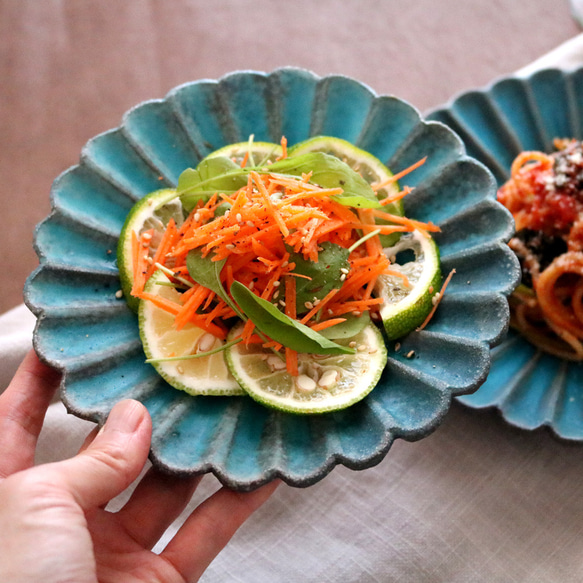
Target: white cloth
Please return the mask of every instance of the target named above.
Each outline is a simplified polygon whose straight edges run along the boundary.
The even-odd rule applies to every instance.
[[[240,530],[203,576],[203,583],[226,582],[255,583],[270,582],[390,582],[447,583],[583,582],[583,497],[579,486],[583,481],[582,447],[555,440],[547,431],[525,432],[509,427],[494,413],[471,411],[455,402],[443,425],[433,435],[416,443],[396,442],[384,461],[372,469],[357,473],[340,466],[318,484],[304,490],[281,486],[274,495]],[[40,441],[37,459],[38,463],[65,458],[76,451],[92,424],[68,416],[59,402],[51,405]],[[0,317],[0,377],[3,387],[30,346],[34,319],[22,305]],[[583,62],[583,35],[578,36],[519,72],[525,75],[541,67],[560,66],[571,68]],[[185,513],[219,486],[215,478],[209,476],[204,479]],[[169,529],[165,540],[174,533],[181,518]],[[123,495],[114,506],[123,504]]]

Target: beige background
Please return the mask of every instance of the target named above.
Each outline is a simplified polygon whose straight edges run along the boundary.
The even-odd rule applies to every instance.
[[[119,125],[123,112],[141,100],[162,97],[175,85],[202,77],[215,78],[236,69],[270,70],[285,65],[304,66],[319,74],[342,73],[359,79],[380,93],[390,93],[409,100],[422,111],[437,105],[461,91],[489,83],[494,78],[514,71],[579,32],[566,0],[343,0],[296,1],[237,0],[0,0],[0,247],[2,254],[0,313],[20,303],[24,280],[37,263],[31,244],[34,225],[48,214],[50,183],[62,171],[77,162],[82,145],[93,135]]]

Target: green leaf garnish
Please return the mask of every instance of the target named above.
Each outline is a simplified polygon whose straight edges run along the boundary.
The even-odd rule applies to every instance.
[[[339,187],[343,189],[343,193],[335,196],[333,199],[344,205],[361,208],[378,208],[382,206],[379,202],[374,191],[365,179],[338,158],[321,152],[312,152],[291,157],[275,162],[267,167],[268,173],[279,174],[285,174],[299,177],[312,171],[310,182],[325,188],[335,188]]]
[[[334,198],[343,205],[361,208],[377,208],[381,206],[371,186],[357,173],[336,157],[320,152],[312,152],[277,161],[267,166],[249,166],[241,168],[229,158],[219,156],[203,160],[195,169],[187,169],[180,175],[177,188],[177,194],[180,198],[185,209],[189,212],[195,207],[199,200],[206,200],[216,192],[232,194],[247,184],[247,178],[250,171],[265,172],[296,177],[312,172],[311,182],[325,188],[342,188],[343,192]]]
[[[353,349],[336,344],[319,333],[280,312],[273,304],[257,296],[240,282],[234,281],[230,290],[231,294],[241,309],[260,331],[273,340],[291,349],[304,353],[336,355],[345,354],[355,354]]]
[[[342,316],[347,319],[343,322],[329,327],[321,331],[320,334],[331,340],[334,340],[351,338],[362,331],[370,322],[370,318],[368,312],[363,312],[361,316],[355,316],[351,314],[346,314]]]
[[[226,292],[222,284],[220,277],[221,272],[227,258],[219,261],[212,261],[210,257],[203,257],[201,249],[195,249],[188,252],[186,261],[186,265],[189,273],[193,280],[214,292],[232,308],[239,317],[246,319],[237,306],[231,299]]]
[[[348,258],[350,251],[336,244],[329,242],[324,242],[321,246],[322,250],[318,255],[318,262],[304,259],[303,255],[298,253],[290,253],[289,263],[296,263],[293,272],[309,277],[311,279],[296,278],[296,310],[298,314],[307,312],[310,308],[306,306],[307,302],[313,303],[314,299],[321,300],[333,289],[341,286],[343,272],[341,270],[349,270]]]
[[[203,160],[195,169],[186,169],[179,177],[177,189],[177,194],[180,198],[185,209],[189,212],[195,207],[199,200],[207,200],[216,192],[231,194],[243,187],[247,182],[248,171],[242,169],[233,161],[225,157],[216,157]]]

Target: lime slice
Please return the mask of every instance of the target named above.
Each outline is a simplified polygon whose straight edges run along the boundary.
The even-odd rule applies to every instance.
[[[122,289],[125,299],[133,311],[137,312],[140,300],[130,295],[133,283],[132,231],[138,235],[150,229],[155,229],[148,251],[149,256],[153,256],[168,223],[172,217],[178,226],[182,224],[184,217],[181,203],[174,189],[162,189],[149,194],[136,203],[127,216],[119,238],[117,252],[117,261]]]
[[[259,345],[234,344],[226,352],[226,360],[230,370],[239,383],[252,398],[266,406],[290,413],[303,414],[318,414],[343,409],[361,400],[376,386],[387,360],[387,352],[381,333],[373,324],[369,324],[361,332],[349,339],[338,339],[338,343],[349,345],[353,341],[356,353],[337,356],[298,354],[299,376],[293,377],[287,372],[284,359]],[[242,324],[231,331],[229,338],[233,338],[241,333]]]
[[[255,166],[275,161],[278,157],[282,155],[282,149],[280,145],[268,142],[261,142],[245,141],[225,146],[213,152],[206,157],[207,159],[221,156],[229,158],[240,165],[248,151],[249,153],[249,159],[246,166]]]
[[[433,239],[417,231],[405,235],[392,247],[383,249],[392,263],[391,269],[402,273],[407,277],[409,286],[405,285],[403,278],[391,275],[383,275],[379,277],[375,291],[376,295],[385,299],[379,311],[389,340],[397,339],[422,324],[433,307],[434,298],[441,286],[441,274],[438,248]]]
[[[289,149],[287,154],[291,156],[313,152],[322,152],[339,158],[360,174],[370,184],[383,182],[390,178],[393,174],[378,158],[343,139],[326,136],[318,136],[299,143]],[[399,191],[399,184],[395,182],[377,191],[379,201]],[[385,212],[400,216],[404,215],[403,203],[399,200],[384,207]],[[394,244],[400,237],[399,233],[388,235],[381,235],[381,242],[384,247]],[[388,224],[386,220],[378,220],[378,224]]]
[[[161,359],[184,356],[216,349],[225,343],[193,324],[187,323],[179,332],[174,326],[174,316],[146,300],[141,300],[139,310],[139,329],[144,351],[148,359]],[[229,371],[225,363],[223,351],[211,355],[198,358],[166,361],[152,363],[157,372],[172,386],[193,395],[240,395],[245,394]],[[173,287],[168,285],[170,281],[164,273],[157,271],[146,284],[145,291],[179,303],[181,294]]]

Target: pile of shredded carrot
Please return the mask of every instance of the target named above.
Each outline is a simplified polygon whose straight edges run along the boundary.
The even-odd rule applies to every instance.
[[[325,189],[310,182],[311,173],[300,178],[250,171],[247,185],[231,196],[216,192],[207,202],[200,202],[180,227],[171,219],[153,256],[148,251],[153,231],[134,234],[132,243],[134,272],[132,295],[149,301],[174,315],[176,328],[180,329],[190,322],[221,339],[225,339],[230,327],[227,321],[236,316],[233,310],[211,290],[193,281],[186,266],[186,258],[190,250],[199,250],[213,261],[226,260],[219,276],[226,292],[236,279],[262,298],[278,305],[284,313],[317,331],[344,321],[347,314],[359,315],[368,310],[375,319],[383,299],[372,296],[379,275],[388,274],[405,278],[398,270],[391,270],[390,262],[383,251],[378,235],[417,230],[426,233],[440,230],[435,226],[388,213],[381,209],[357,209],[340,204],[334,198],[343,192],[341,188]],[[330,242],[348,249],[373,230],[374,235],[353,249],[348,258],[349,268],[344,269],[337,286],[321,299],[306,303],[300,313],[296,315],[296,279],[307,276],[294,272],[296,265],[290,258],[289,249],[316,263],[323,243]],[[161,266],[171,269],[175,283],[186,288],[178,303],[144,292],[144,286],[148,279]],[[260,342],[279,351],[282,346],[255,333],[255,325],[248,319],[241,335],[246,343]],[[285,347],[287,370],[293,375],[298,375],[297,352]],[[404,196],[409,191],[405,189],[381,201],[384,206]],[[222,216],[216,210],[225,202],[231,206]],[[390,225],[375,225],[376,218],[390,221]],[[378,190],[386,186],[387,182],[373,186]],[[395,181],[405,173],[400,173],[391,179]]]

